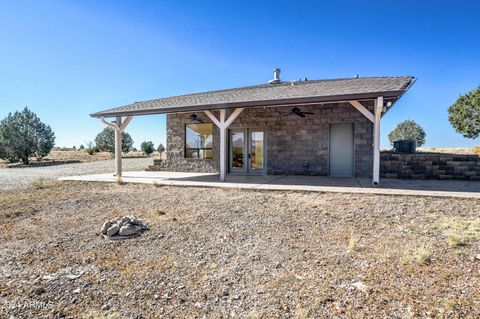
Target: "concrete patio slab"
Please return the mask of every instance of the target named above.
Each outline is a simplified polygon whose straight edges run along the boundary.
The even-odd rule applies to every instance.
[[[132,171],[125,172],[122,181],[128,183],[156,184],[160,185],[179,186],[234,188],[268,190],[327,192],[356,193],[394,195],[438,196],[445,197],[480,198],[480,182],[460,181],[414,180],[382,179],[380,186],[372,187],[370,178],[337,178],[320,176],[282,175],[267,175],[257,176],[228,174],[225,182],[219,182],[219,174],[199,173],[161,172]],[[58,180],[68,181],[116,182],[116,178],[111,174],[93,174],[63,177]]]

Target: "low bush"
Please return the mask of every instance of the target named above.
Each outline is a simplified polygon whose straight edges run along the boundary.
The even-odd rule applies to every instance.
[[[96,146],[92,146],[94,147],[86,148],[85,151],[86,152],[90,155],[93,155],[95,153],[99,153],[100,151],[100,149]]]

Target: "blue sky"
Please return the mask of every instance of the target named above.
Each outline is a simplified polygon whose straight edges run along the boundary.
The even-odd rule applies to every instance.
[[[419,80],[382,120],[382,146],[389,146],[387,135],[399,121],[410,118],[422,125],[427,132],[427,146],[459,147],[479,145],[478,140],[467,140],[454,131],[448,121],[447,109],[459,95],[480,86],[480,2],[476,1],[169,1],[32,1],[1,1],[0,9],[0,118],[27,105],[55,130],[58,146],[79,145],[93,139],[103,127],[100,121],[89,117],[89,113],[141,100],[200,91],[263,83],[272,78],[272,67],[281,67],[283,80],[292,80],[305,76],[311,79],[368,76],[414,75]],[[137,146],[144,140],[152,140],[156,144],[165,141],[165,116],[135,117],[127,129]]]

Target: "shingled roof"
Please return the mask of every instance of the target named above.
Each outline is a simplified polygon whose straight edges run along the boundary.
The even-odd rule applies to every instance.
[[[414,77],[408,76],[400,77],[379,77],[300,81],[266,84],[183,95],[138,102],[91,114],[92,117],[105,117],[133,115],[159,114],[241,107],[254,107],[284,105],[292,105],[308,103],[322,103],[355,100],[367,100],[382,96],[387,100],[394,102],[405,93],[414,82]]]

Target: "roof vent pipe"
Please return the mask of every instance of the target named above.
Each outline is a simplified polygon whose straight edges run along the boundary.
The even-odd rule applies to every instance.
[[[274,68],[273,71],[274,75],[274,79],[269,81],[270,85],[271,84],[279,83],[280,81],[280,74],[281,70],[278,68]]]

